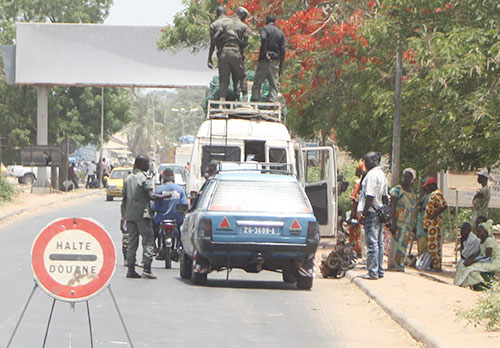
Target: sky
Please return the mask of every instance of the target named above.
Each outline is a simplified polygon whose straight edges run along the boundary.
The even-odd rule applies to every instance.
[[[183,8],[181,0],[114,0],[114,4],[111,6],[109,17],[106,19],[105,24],[118,25],[131,25],[154,26],[162,26],[168,24],[172,24],[173,18],[176,13],[180,12]]]

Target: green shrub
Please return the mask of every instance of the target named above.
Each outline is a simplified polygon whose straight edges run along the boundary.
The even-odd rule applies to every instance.
[[[482,294],[475,307],[469,311],[457,311],[457,318],[468,320],[468,323],[472,324],[476,327],[478,325],[485,325],[487,330],[492,331],[500,331],[500,282],[493,282],[491,289],[487,290]]]
[[[13,187],[7,180],[3,175],[0,175],[0,202],[6,201],[10,201],[15,193],[16,193],[14,188]]]

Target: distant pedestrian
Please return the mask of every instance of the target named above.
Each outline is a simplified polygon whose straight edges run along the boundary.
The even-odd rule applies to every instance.
[[[368,273],[362,277],[368,279],[378,279],[384,277],[383,261],[384,249],[383,227],[376,210],[388,203],[387,180],[383,171],[379,164],[379,158],[376,152],[368,152],[364,157],[365,164],[368,171],[363,181],[359,202],[357,210],[365,229],[365,236],[368,250],[367,255],[367,267]]]
[[[77,189],[79,188],[78,182],[78,178],[76,174],[74,169],[75,167],[75,163],[73,163],[69,166],[68,171],[68,178],[73,184],[76,190]]]
[[[427,232],[424,227],[423,222],[424,217],[425,213],[425,207],[429,198],[430,194],[424,185],[429,176],[423,178],[421,182],[421,192],[419,200],[417,204],[416,232],[417,246],[418,253],[417,256],[418,257],[428,252],[427,244],[428,240]]]
[[[95,188],[96,173],[97,167],[95,162],[93,161],[92,161],[88,164],[86,173],[87,175],[86,188]]]
[[[406,251],[410,237],[415,228],[416,222],[416,212],[417,198],[412,186],[413,181],[416,179],[416,171],[412,168],[406,168],[403,172],[403,179],[401,184],[394,187],[390,190],[391,220],[390,228],[391,234],[391,242],[388,257],[388,270],[399,271],[404,271],[406,256]]]
[[[442,257],[442,225],[443,221],[442,216],[443,212],[447,209],[447,203],[444,198],[442,191],[437,188],[437,180],[433,177],[429,177],[423,185],[430,194],[426,205],[423,220],[423,226],[427,233],[428,239],[428,250],[432,259],[431,271],[439,272],[441,271]]]
[[[358,257],[362,257],[362,250],[361,237],[362,229],[359,223],[359,217],[357,212],[357,208],[359,200],[359,196],[361,187],[361,177],[365,175],[366,171],[365,162],[361,161],[356,165],[355,176],[359,178],[355,180],[352,191],[350,196],[351,204],[351,213],[348,230],[349,234],[349,242],[354,245],[353,250],[357,253]]]
[[[121,208],[122,219],[127,221],[128,240],[127,257],[126,259],[128,267],[127,278],[140,278],[141,276],[135,272],[136,253],[139,241],[139,236],[142,236],[143,258],[144,266],[142,278],[153,279],[158,277],[151,272],[151,265],[154,254],[154,236],[152,226],[152,220],[153,216],[149,200],[165,198],[164,197],[153,194],[153,186],[152,181],[145,175],[149,168],[149,158],[140,154],[135,160],[133,173],[128,176],[125,180],[123,190],[123,198]]]
[[[261,45],[259,55],[257,68],[252,89],[252,96],[251,101],[259,102],[261,94],[261,86],[266,79],[269,84],[269,102],[274,102],[278,101],[279,87],[279,77],[282,73],[286,50],[286,40],[284,34],[276,25],[276,19],[274,15],[269,15],[266,19],[266,25],[262,28],[260,33],[261,39]]]
[[[472,202],[472,225],[476,227],[476,220],[478,216],[488,217],[488,207],[491,196],[490,188],[488,186],[488,181],[489,173],[485,168],[476,173],[477,177],[477,182],[482,186],[480,190],[474,195]]]

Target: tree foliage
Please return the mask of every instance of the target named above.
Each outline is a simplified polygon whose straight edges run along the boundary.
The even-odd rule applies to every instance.
[[[208,41],[208,24],[218,3],[233,11],[239,6],[245,6],[251,13],[248,23],[255,34],[268,13],[276,14],[279,19],[277,23],[284,31],[288,42],[287,60],[281,86],[290,110],[289,125],[294,132],[305,138],[334,138],[338,145],[347,150],[357,159],[370,149],[390,154],[392,144],[392,122],[394,106],[395,54],[398,37],[403,41],[402,139],[401,160],[403,166],[410,165],[421,171],[435,171],[446,168],[467,169],[489,166],[497,162],[500,145],[499,84],[500,44],[500,5],[498,1],[394,0],[370,0],[360,1],[338,0],[223,0],[185,1],[186,10],[177,16],[173,26],[165,28],[160,44],[161,48],[200,47]],[[254,36],[248,57],[254,62],[259,39]]]
[[[50,90],[49,97],[49,144],[53,145],[58,144],[65,136],[73,137],[80,144],[98,144],[100,137],[101,99],[101,89],[88,87],[55,87]],[[13,44],[15,40],[15,21],[31,22],[102,23],[108,14],[113,0],[88,0],[84,1],[62,0],[20,0],[0,3],[0,44]],[[15,148],[28,144],[36,144],[36,126],[37,100],[35,87],[25,86],[7,86],[4,75],[0,74],[0,135],[9,137],[10,150],[7,154],[7,162],[15,162]],[[127,90],[122,89],[104,88],[104,136],[105,140],[113,133],[121,129],[130,119],[130,103]]]
[[[174,91],[165,91],[153,90],[145,93],[137,89],[133,96],[134,103],[132,108],[133,116],[132,122],[125,129],[130,147],[134,155],[143,154],[150,154],[154,151],[155,154],[160,156],[160,161],[165,162],[169,148],[178,144],[178,138],[182,135],[194,135],[201,124],[204,118],[203,112],[200,103],[204,95],[204,91],[199,89],[178,89]]]

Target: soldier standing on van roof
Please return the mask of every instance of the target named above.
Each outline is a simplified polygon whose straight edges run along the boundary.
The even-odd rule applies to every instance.
[[[212,23],[210,27],[211,43],[209,51],[208,67],[213,68],[212,56],[214,48],[218,47],[219,68],[220,100],[226,100],[230,77],[233,73],[233,82],[237,91],[240,81],[246,79],[246,74],[244,64],[244,58],[242,51],[248,44],[248,26],[241,21],[247,18],[248,12],[245,8],[238,8],[238,18],[232,19],[225,16],[225,10],[220,7],[217,10],[218,19]],[[242,91],[245,96],[248,93],[247,88],[242,85]]]
[[[269,15],[266,19],[266,25],[262,28],[260,33],[261,39],[261,46],[259,54],[259,59],[252,89],[252,101],[259,101],[260,97],[260,91],[262,83],[267,79],[269,83],[269,102],[275,102],[278,100],[279,86],[279,77],[282,73],[284,58],[285,60],[286,44],[285,37],[283,33],[275,24],[276,19],[274,15]]]

